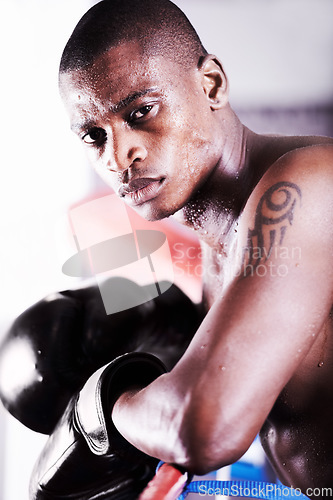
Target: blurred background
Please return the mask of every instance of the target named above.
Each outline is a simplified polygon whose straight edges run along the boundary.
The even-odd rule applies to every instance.
[[[57,71],[62,50],[77,21],[94,2],[86,0],[1,0],[0,38],[2,71],[1,84],[1,167],[0,174],[1,280],[0,337],[4,335],[11,321],[23,310],[49,292],[75,286],[75,280],[62,274],[61,267],[65,258],[71,254],[67,224],[68,207],[100,192],[107,193],[88,166],[79,142],[69,130],[68,121],[57,91]],[[293,134],[333,135],[333,32],[332,28],[333,2],[328,0],[175,0],[196,27],[207,50],[220,57],[230,81],[230,99],[233,107],[245,124],[257,132]],[[46,438],[28,430],[0,409],[0,500],[28,500],[28,483],[32,467]]]

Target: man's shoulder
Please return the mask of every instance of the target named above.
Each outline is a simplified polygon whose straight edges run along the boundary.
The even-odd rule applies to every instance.
[[[252,235],[256,230],[259,236],[267,233],[266,238],[271,238],[278,225],[282,224],[291,229],[284,229],[291,238],[284,238],[284,244],[288,240],[292,246],[296,244],[302,245],[314,238],[318,241],[324,241],[330,246],[333,240],[333,144],[316,144],[290,150],[278,158],[266,171],[253,190],[245,206],[240,219],[239,231],[242,235],[242,245],[246,245],[249,227]]]
[[[332,143],[320,144],[311,144],[298,148],[292,149],[284,154],[273,163],[267,172],[268,176],[274,176],[279,175],[281,169],[284,175],[289,175],[302,174],[305,180],[319,173],[328,177],[332,176],[333,170],[333,139]]]
[[[331,202],[333,191],[333,140],[332,143],[320,144],[310,144],[305,146],[292,149],[280,156],[266,171],[255,187],[247,203],[246,208],[255,207],[264,194],[274,186],[285,184],[290,184],[298,186],[300,190],[305,192],[309,201],[312,199],[318,202]]]

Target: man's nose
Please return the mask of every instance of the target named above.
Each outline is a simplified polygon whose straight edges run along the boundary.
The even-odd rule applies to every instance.
[[[122,173],[128,169],[134,162],[141,162],[145,160],[147,156],[147,151],[139,135],[134,131],[126,130],[113,131],[111,140],[109,142],[109,153],[106,166],[109,171],[113,171],[118,173]]]

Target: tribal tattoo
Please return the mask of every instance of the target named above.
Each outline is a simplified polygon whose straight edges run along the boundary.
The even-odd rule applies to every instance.
[[[282,245],[288,226],[293,225],[294,212],[296,204],[301,201],[301,190],[296,184],[288,182],[278,182],[269,188],[260,199],[256,210],[254,228],[248,230],[247,244],[243,251],[242,266],[244,278],[251,273],[261,264],[267,261],[271,255],[275,245]]]

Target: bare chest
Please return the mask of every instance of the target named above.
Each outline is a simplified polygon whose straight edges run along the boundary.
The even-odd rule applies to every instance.
[[[326,322],[309,352],[291,379],[280,394],[263,427],[260,434],[263,446],[271,461],[283,482],[301,487],[324,486],[333,485],[333,432],[331,423],[333,418],[333,393],[332,389],[333,373],[333,332],[331,316]]]

